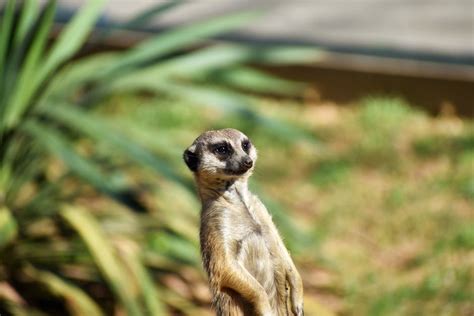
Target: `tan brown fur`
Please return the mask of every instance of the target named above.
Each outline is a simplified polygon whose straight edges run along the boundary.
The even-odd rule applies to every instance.
[[[290,256],[281,239],[268,211],[258,198],[248,190],[247,181],[252,172],[257,156],[255,148],[250,144],[248,150],[243,150],[247,137],[239,131],[232,129],[205,132],[185,151],[184,159],[194,174],[202,204],[200,234],[201,250],[204,267],[208,275],[215,311],[220,316],[257,315],[270,316],[303,315],[303,289],[301,279]],[[221,155],[215,145],[223,142],[232,148],[232,154]]]

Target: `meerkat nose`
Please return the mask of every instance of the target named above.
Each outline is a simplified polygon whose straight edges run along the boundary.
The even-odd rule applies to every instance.
[[[248,168],[252,167],[253,163],[252,159],[250,157],[246,156],[243,161],[244,166]]]

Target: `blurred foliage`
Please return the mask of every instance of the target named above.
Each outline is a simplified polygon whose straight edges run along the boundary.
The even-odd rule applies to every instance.
[[[18,1],[8,0],[2,10],[0,40],[0,255],[0,314],[31,315],[53,314],[90,315],[116,314],[139,315],[162,315],[168,313],[201,315],[208,312],[209,294],[199,269],[200,265],[197,237],[199,207],[193,193],[192,181],[185,170],[180,169],[182,146],[166,135],[166,125],[150,130],[140,128],[147,115],[122,127],[101,110],[105,100],[118,92],[149,93],[163,99],[163,106],[170,95],[187,102],[187,106],[213,106],[264,126],[275,135],[307,136],[300,129],[278,120],[270,119],[255,110],[253,101],[242,91],[295,95],[301,91],[302,85],[276,78],[245,66],[249,63],[277,64],[281,62],[304,62],[320,56],[316,50],[287,47],[256,48],[226,44],[204,45],[204,40],[248,23],[258,15],[251,12],[239,13],[173,29],[153,37],[126,51],[101,53],[74,59],[83,47],[101,13],[105,0],[88,1],[51,42],[57,1],[49,1],[42,6],[35,0]],[[178,3],[158,4],[117,28],[137,26],[175,7]],[[189,281],[180,272],[188,268],[187,277],[199,282],[195,295],[198,302],[192,303],[189,296],[173,290],[178,282]],[[146,183],[151,170],[158,183]],[[98,35],[104,37],[115,30],[108,30]],[[149,201],[152,196],[160,197],[159,201]],[[166,124],[178,125],[177,119]]]
[[[201,41],[249,22],[256,14],[243,13],[182,27],[162,33],[124,52],[110,52],[74,59],[100,14],[102,1],[89,1],[51,44],[47,45],[56,3],[50,2],[42,12],[35,1],[26,1],[15,16],[15,1],[7,1],[1,22],[0,51],[0,314],[26,315],[211,315],[210,296],[200,263],[198,238],[199,204],[194,193],[191,176],[180,159],[183,150],[203,130],[233,126],[247,132],[259,150],[259,161],[251,189],[264,199],[294,256],[305,281],[305,307],[307,315],[470,315],[474,313],[473,238],[474,128],[472,121],[451,117],[430,118],[398,98],[374,97],[361,100],[357,107],[345,108],[325,103],[310,106],[285,99],[256,97],[260,93],[282,96],[298,96],[304,87],[247,67],[249,63],[278,64],[313,60],[321,54],[312,50],[283,47],[258,48],[226,44],[203,46]],[[157,5],[126,23],[133,26],[174,8],[175,4]]]

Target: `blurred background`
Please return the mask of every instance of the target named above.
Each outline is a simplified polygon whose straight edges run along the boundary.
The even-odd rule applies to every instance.
[[[213,315],[206,278],[201,265],[198,237],[200,204],[196,195],[192,176],[181,159],[183,150],[204,130],[232,127],[247,133],[259,151],[259,160],[251,184],[252,191],[265,201],[305,281],[305,315],[474,315],[474,0],[442,1],[368,0],[348,1],[232,1],[157,1],[1,0],[0,14],[0,315]]]

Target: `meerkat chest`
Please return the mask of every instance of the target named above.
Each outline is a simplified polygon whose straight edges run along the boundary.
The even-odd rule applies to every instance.
[[[254,214],[253,214],[251,209],[241,208],[242,207],[235,208],[233,207],[234,210],[231,210],[228,215],[227,221],[227,225],[229,228],[229,232],[234,240],[240,240],[245,238],[250,235],[254,234],[258,235],[262,235],[264,230],[264,223]]]
[[[268,222],[265,218],[268,214],[265,209],[260,208],[261,203],[257,203],[256,198],[246,203],[242,201],[235,203],[230,211],[227,225],[229,228],[229,235],[225,236],[232,239],[237,245],[236,249],[237,254],[243,258],[262,258],[271,253],[272,247],[272,239],[269,232]]]
[[[254,197],[245,200],[236,196],[228,206],[226,213],[225,219],[229,228],[229,231],[232,235],[233,239],[239,240],[253,234],[263,236],[266,230],[266,224],[262,217],[262,212],[267,210],[261,210],[256,202]]]
[[[266,221],[262,219],[262,214],[258,213],[267,210],[253,209],[254,205],[248,205],[247,208],[239,209],[239,212],[234,212],[235,216],[232,220],[234,229],[233,235],[235,246],[235,254],[237,259],[258,282],[266,287],[267,285],[271,287],[270,281],[274,279],[273,273],[274,269],[274,258],[276,254],[274,252],[275,247],[272,246],[272,241]]]

